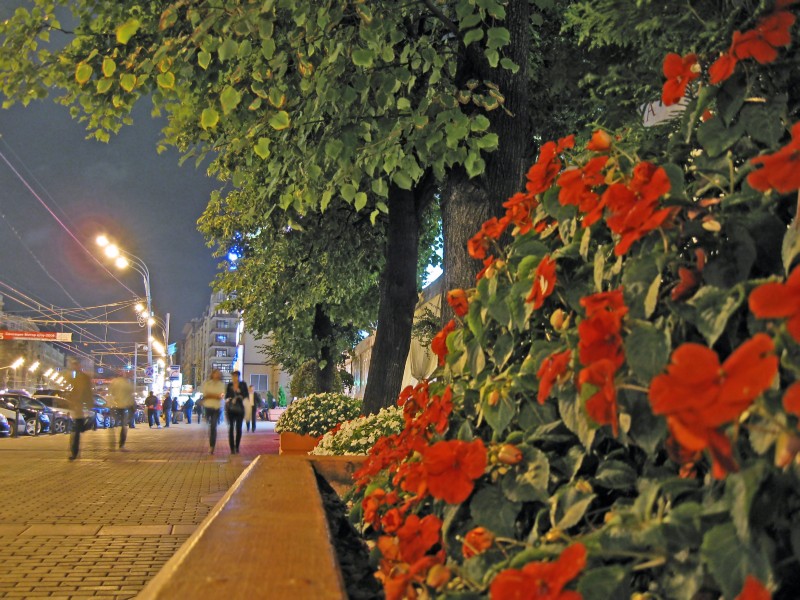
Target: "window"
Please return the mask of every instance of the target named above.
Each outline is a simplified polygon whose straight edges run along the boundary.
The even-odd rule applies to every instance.
[[[217,349],[215,352],[215,356],[218,357],[226,357],[228,356],[227,351],[228,350],[222,349]]]
[[[230,375],[232,367],[229,362],[225,363],[219,362],[212,362],[212,369],[218,369],[222,373],[223,377],[226,375]]]
[[[268,384],[268,375],[264,374],[250,374],[250,388],[255,391],[265,392],[269,389]]]
[[[229,322],[226,320],[217,320],[216,325],[217,325],[217,329],[228,329],[229,327]]]
[[[217,343],[227,343],[229,337],[225,334],[217,334],[215,337]]]

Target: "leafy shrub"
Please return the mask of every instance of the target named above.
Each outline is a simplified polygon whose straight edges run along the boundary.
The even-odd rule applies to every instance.
[[[311,394],[316,393],[316,371],[318,368],[318,363],[314,360],[310,360],[301,365],[292,375],[290,383],[290,392],[293,397],[300,398]],[[340,393],[344,391],[343,381],[339,369],[334,374],[333,392]]]
[[[288,432],[318,437],[326,433],[342,422],[355,418],[360,414],[361,406],[361,401],[341,394],[324,393],[320,394],[314,394],[295,400],[280,417],[275,426],[275,431],[279,433]]]
[[[800,434],[800,265],[800,222],[795,201],[800,185],[800,127],[794,90],[780,69],[797,68],[799,61],[767,66],[785,52],[795,20],[784,1],[743,17],[730,48],[710,48],[706,57],[671,55],[665,61],[664,104],[694,92],[682,116],[653,144],[598,129],[586,145],[571,137],[543,144],[523,191],[507,200],[505,217],[489,219],[467,245],[471,255],[485,264],[474,289],[449,291],[447,299],[457,316],[431,342],[440,362],[434,380],[403,391],[404,431],[377,441],[358,477],[356,516],[376,544],[379,577],[390,597],[487,597],[747,599],[800,597]],[[508,233],[514,240],[504,248],[498,242]],[[714,83],[705,83],[704,66]]]
[[[341,426],[330,431],[325,434],[311,453],[315,455],[366,455],[379,438],[399,433],[404,423],[401,409],[395,406],[382,409],[377,413],[358,417],[352,420],[343,422]]]

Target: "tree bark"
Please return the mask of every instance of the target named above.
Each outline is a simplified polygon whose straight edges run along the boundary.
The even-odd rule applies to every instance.
[[[499,146],[497,150],[485,155],[486,167],[484,174],[471,180],[462,166],[456,167],[449,172],[443,189],[442,202],[444,289],[469,288],[475,286],[475,276],[483,267],[482,263],[470,257],[466,250],[467,241],[478,232],[483,222],[494,216],[500,216],[505,212],[501,204],[521,189],[532,148],[532,130],[527,103],[528,99],[528,54],[530,47],[530,2],[514,0],[506,4],[507,15],[503,24],[510,30],[511,42],[503,50],[520,67],[516,74],[501,68],[491,68],[482,52],[473,44],[459,56],[456,84],[461,88],[470,78],[497,83],[505,99],[504,106],[511,114],[499,109],[485,113],[491,124],[491,130],[499,135]],[[443,311],[443,322],[450,319],[449,311]]]
[[[392,185],[389,191],[389,203],[386,261],[380,284],[380,294],[377,331],[372,351],[363,407],[364,414],[376,413],[382,408],[394,404],[400,391],[406,361],[410,345],[414,311],[418,298],[416,285],[421,219],[424,208],[432,196],[427,182],[430,178],[426,175],[415,190],[407,191]]]
[[[333,325],[328,315],[323,309],[321,305],[317,304],[315,308],[314,322],[312,331],[314,338],[322,342],[317,365],[325,365],[321,368],[315,369],[315,387],[317,393],[332,392],[334,387],[336,366],[331,343],[333,335]]]

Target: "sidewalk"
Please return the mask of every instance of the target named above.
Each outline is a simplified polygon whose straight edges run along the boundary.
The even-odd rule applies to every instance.
[[[215,455],[208,455],[208,426],[183,423],[160,429],[150,429],[144,423],[129,431],[125,452],[109,448],[111,436],[118,439],[119,429],[99,430],[81,435],[81,457],[73,463],[67,460],[68,436],[62,435],[0,439],[0,547],[4,550],[0,568],[0,598],[88,598],[93,597],[134,598],[195,529],[257,454],[278,454],[278,436],[274,432],[274,423],[259,421],[256,433],[244,431],[239,455],[229,455],[226,423],[220,424]]]

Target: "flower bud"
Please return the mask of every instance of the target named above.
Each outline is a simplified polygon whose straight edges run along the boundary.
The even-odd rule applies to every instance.
[[[551,529],[545,534],[544,539],[549,543],[555,542],[561,540],[563,536],[562,530],[555,528]]]
[[[592,493],[593,489],[591,485],[588,481],[584,480],[579,480],[575,486],[576,490],[582,493]]]
[[[476,527],[468,532],[465,536],[462,548],[462,553],[466,559],[483,552],[488,549],[493,545],[495,537],[490,531],[483,527]]]
[[[488,402],[490,406],[496,406],[499,401],[500,397],[500,392],[496,389],[490,393],[488,398]]]
[[[439,589],[448,583],[451,578],[451,572],[449,568],[440,564],[435,564],[428,572],[426,579],[426,584],[435,589]]]
[[[550,323],[552,327],[556,330],[561,330],[565,320],[565,313],[562,309],[558,309],[553,312],[550,318]]]
[[[522,452],[514,444],[504,444],[500,449],[498,456],[498,460],[502,463],[508,465],[514,465],[520,462],[523,457]]]

